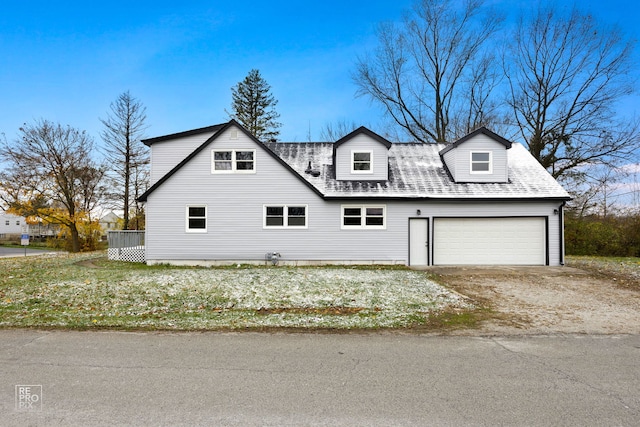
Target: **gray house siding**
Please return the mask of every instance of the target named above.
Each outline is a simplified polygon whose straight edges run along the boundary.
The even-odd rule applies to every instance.
[[[502,192],[474,197],[443,194],[434,198],[417,199],[346,192],[338,197],[325,196],[305,178],[304,172],[293,172],[261,144],[231,124],[206,146],[196,151],[211,135],[193,135],[188,143],[191,151],[171,156],[169,147],[182,146],[186,138],[152,144],[152,163],[157,161],[158,154],[167,172],[189,155],[189,160],[163,178],[145,198],[147,205],[146,259],[149,264],[159,263],[210,264],[238,262],[264,262],[266,253],[279,252],[282,262],[301,263],[409,263],[409,218],[427,218],[429,225],[429,242],[433,242],[433,226],[435,218],[470,218],[543,217],[546,225],[546,256],[550,265],[560,265],[563,260],[561,211],[564,197],[554,200],[505,194],[510,200],[501,200]],[[342,209],[344,205],[385,206],[386,212],[384,229],[347,229],[342,226]],[[212,150],[255,150],[255,173],[212,173]],[[265,206],[306,206],[306,228],[265,228],[264,217]],[[336,158],[346,158],[350,173],[351,149],[374,150],[374,175],[378,170],[378,158],[385,159],[384,172],[388,170],[386,163],[387,147],[365,135],[359,135],[339,146]],[[206,206],[206,231],[194,232],[187,231],[187,206]],[[462,151],[489,147],[496,152],[505,152],[505,146],[492,146],[482,139],[473,137],[451,151]],[[324,175],[317,180],[329,179]],[[157,146],[164,146],[159,152]]]
[[[560,265],[563,253],[560,243],[560,215],[553,213],[561,204],[557,202],[534,203],[526,202],[496,202],[491,204],[422,201],[380,201],[374,205],[384,204],[386,208],[386,230],[341,230],[341,210],[343,205],[360,204],[375,204],[370,201],[333,201],[325,202],[306,188],[293,181],[280,187],[280,192],[265,197],[260,191],[244,193],[247,197],[235,198],[231,192],[221,194],[217,200],[208,200],[208,232],[201,234],[185,233],[185,205],[202,203],[200,197],[186,196],[170,206],[163,203],[166,209],[148,209],[155,214],[149,221],[147,236],[147,261],[151,263],[172,260],[197,261],[201,260],[234,261],[262,261],[266,253],[275,251],[281,254],[283,261],[365,262],[407,264],[409,259],[409,218],[416,217],[418,208],[422,217],[429,220],[430,242],[433,242],[433,219],[440,217],[544,217],[548,219],[547,242],[549,265]],[[307,204],[308,229],[263,229],[263,204]],[[162,227],[162,233],[152,232],[155,227]],[[158,195],[149,198],[150,205]],[[264,179],[267,186],[272,179]],[[214,185],[212,191],[219,189]]]
[[[277,251],[291,254],[290,248],[303,248],[299,255],[309,257],[316,251],[331,252],[318,246],[331,246],[330,239],[323,239],[327,212],[322,199],[287,170],[253,141],[240,132],[238,140],[230,140],[226,135],[222,135],[189,162],[189,167],[180,169],[147,199],[147,261],[173,259],[193,260],[212,259],[227,260],[262,259],[267,251]],[[211,174],[211,153],[212,149],[256,149],[255,174]],[[308,229],[263,229],[263,205],[307,205],[307,215]],[[189,233],[185,231],[186,205],[207,205],[207,233]],[[339,229],[339,211],[335,226]]]
[[[241,133],[236,141],[223,134],[191,160],[188,167],[181,168],[167,181],[148,197],[147,204],[146,258],[149,263],[175,262],[238,261],[262,261],[267,252],[280,252],[283,261],[370,262],[397,263],[404,264],[408,262],[409,217],[417,217],[417,210],[431,222],[434,217],[544,216],[549,218],[548,246],[551,266],[560,263],[559,228],[559,215],[554,215],[553,210],[558,209],[560,202],[460,202],[354,199],[324,200],[288,171],[253,140]],[[211,174],[211,151],[215,149],[256,150],[255,174]],[[386,205],[386,229],[363,229],[348,230],[341,228],[341,213],[342,205]],[[264,229],[264,205],[303,205],[307,206],[307,228]],[[186,209],[188,205],[207,205],[207,233],[190,233],[186,231]]]
[[[151,146],[151,154],[152,158],[150,176],[150,184],[153,184],[161,178],[168,172],[208,139],[213,135],[213,132],[208,132],[184,137],[162,142],[156,143]]]
[[[507,151],[504,145],[483,134],[479,134],[458,147],[444,154],[443,158],[451,174],[456,182],[508,182]],[[474,174],[470,173],[470,164],[471,152],[477,152],[480,151],[490,151],[492,154],[492,165],[493,169],[491,174]]]
[[[337,180],[357,180],[359,181],[372,180],[384,181],[388,179],[388,149],[382,144],[363,134],[359,134],[339,146],[336,151],[336,163],[335,167]],[[352,157],[351,155],[352,151],[371,151],[373,155],[373,173],[352,173],[351,166]]]

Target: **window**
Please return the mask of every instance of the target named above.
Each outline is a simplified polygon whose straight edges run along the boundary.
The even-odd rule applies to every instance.
[[[264,205],[264,228],[307,228],[307,205]]]
[[[186,221],[186,231],[196,233],[207,233],[207,205],[202,205],[198,206],[192,205],[194,206],[187,206]]]
[[[18,219],[16,222],[17,227],[18,226],[20,225],[20,221]]]
[[[351,173],[373,173],[372,161],[373,155],[372,151],[352,151],[352,168]]]
[[[492,159],[491,152],[470,152],[471,158],[470,157],[471,164],[471,173],[485,173],[487,174],[492,173]]]
[[[385,218],[386,214],[386,206],[382,205],[378,206],[373,206],[363,205],[361,206],[342,206],[342,219],[341,228],[346,229],[386,229],[386,224]]]
[[[10,224],[10,220],[6,220],[5,223],[6,226],[9,226]]]
[[[212,173],[255,173],[255,150],[212,150]]]

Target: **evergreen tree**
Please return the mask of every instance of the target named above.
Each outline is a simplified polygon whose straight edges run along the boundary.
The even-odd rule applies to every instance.
[[[270,92],[271,87],[262,77],[258,69],[252,69],[243,81],[232,87],[232,112],[229,113],[230,117],[236,120],[257,138],[260,140],[276,140],[279,133],[279,128],[283,125],[277,121],[280,115],[276,112],[275,107],[278,101],[273,96]]]

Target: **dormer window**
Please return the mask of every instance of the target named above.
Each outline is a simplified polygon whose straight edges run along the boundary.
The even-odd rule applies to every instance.
[[[470,172],[473,174],[492,174],[492,153],[489,151],[478,152],[472,151],[470,154]]]
[[[373,166],[372,168],[373,160],[373,151],[351,151],[352,162],[352,166],[351,173],[373,173]]]

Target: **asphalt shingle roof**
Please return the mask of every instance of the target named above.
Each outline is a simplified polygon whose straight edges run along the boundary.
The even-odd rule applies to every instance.
[[[327,198],[363,197],[370,198],[397,198],[484,199],[488,198],[499,199],[570,199],[569,195],[557,182],[528,152],[521,144],[514,143],[507,151],[509,174],[509,183],[455,183],[447,172],[439,154],[447,145],[435,144],[395,143],[389,149],[389,181],[336,181],[332,156],[333,150],[333,143],[265,143],[264,145],[285,162],[308,183]],[[312,170],[321,172],[318,177],[306,172],[310,161]]]
[[[388,149],[389,179],[384,181],[354,181],[336,180],[333,162],[335,143],[297,143],[260,142],[232,119],[227,123],[149,139],[142,141],[147,145],[204,132],[214,132],[211,137],[149,188],[138,200],[146,201],[148,196],[212,142],[228,127],[237,126],[250,138],[262,146],[287,169],[294,174],[322,198],[346,198],[455,199],[474,200],[499,199],[503,200],[542,199],[570,200],[570,196],[558,183],[530,154],[521,144],[513,143],[483,128],[450,145],[438,144],[391,143],[363,127],[336,142],[340,143],[357,133],[364,133],[384,144]],[[443,165],[441,154],[461,144],[465,140],[480,132],[488,135],[504,145],[507,153],[509,183],[456,183]],[[309,163],[314,173],[308,173]]]

